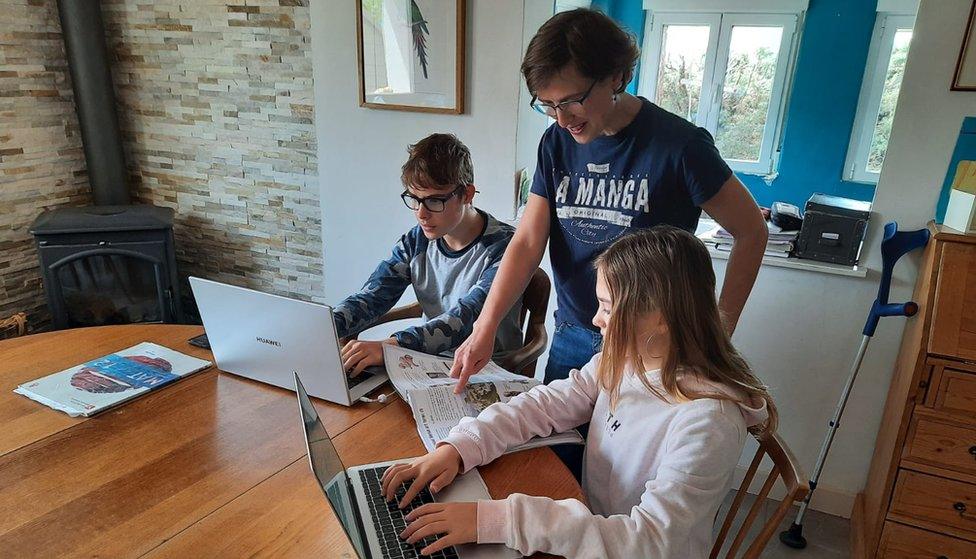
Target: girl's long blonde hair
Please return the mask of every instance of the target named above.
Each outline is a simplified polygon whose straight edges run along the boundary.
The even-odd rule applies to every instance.
[[[683,401],[704,397],[731,399],[716,393],[684,393],[678,385],[679,374],[694,374],[699,378],[736,389],[753,399],[765,400],[769,420],[759,429],[772,431],[776,429],[778,417],[775,406],[764,384],[757,379],[746,362],[733,346],[721,320],[715,295],[715,277],[709,253],[701,241],[687,231],[669,226],[657,226],[626,235],[612,244],[596,260],[595,265],[604,278],[611,295],[612,305],[597,373],[600,386],[610,394],[612,403],[616,403],[623,377],[628,367],[640,372],[646,371],[641,356],[641,347],[648,342],[638,337],[637,326],[640,318],[658,309],[668,329],[669,349],[660,373],[661,387],[672,398]],[[637,377],[658,398],[667,399],[642,373]]]

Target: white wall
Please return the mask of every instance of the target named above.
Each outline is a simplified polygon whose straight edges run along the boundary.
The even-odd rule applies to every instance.
[[[822,437],[861,337],[860,332],[877,288],[880,257],[876,248],[882,224],[895,218],[903,229],[922,228],[932,215],[962,117],[976,113],[976,93],[950,92],[948,88],[971,0],[922,0],[886,162],[877,191],[875,218],[866,241],[865,260],[874,271],[865,280],[764,266],[733,340],[773,390],[782,413],[782,433],[808,471],[813,467]],[[522,41],[522,2],[469,0],[468,83],[469,111],[460,117],[362,109],[357,106],[354,1],[312,2],[313,53],[322,202],[326,300],[336,301],[361,285],[380,255],[386,255],[396,238],[412,224],[412,217],[399,200],[399,167],[405,158],[405,145],[435,131],[453,131],[472,149],[479,189],[478,205],[500,217],[510,216],[515,155],[520,52]],[[905,319],[891,318],[883,320],[872,342],[813,505],[829,512],[848,515],[853,495],[863,487]],[[916,256],[899,263],[892,290],[892,302],[909,298],[918,268]],[[717,275],[724,275],[726,261],[715,260]]]
[[[875,215],[865,244],[867,265],[874,271],[864,280],[764,267],[733,340],[773,389],[783,415],[781,432],[810,474],[828,421],[833,411],[859,342],[867,311],[876,294],[880,256],[877,249],[883,224],[894,219],[902,230],[920,229],[933,217],[936,203],[963,117],[976,114],[976,94],[948,90],[970,7],[971,0],[923,0],[920,6],[888,150],[874,205]],[[882,321],[871,343],[824,472],[813,507],[848,515],[853,495],[864,486],[905,319],[889,318]],[[909,300],[917,275],[918,253],[898,263],[891,293],[891,302]],[[724,273],[725,262],[716,262],[717,273]]]
[[[316,122],[319,145],[326,301],[334,302],[360,287],[381,257],[388,254],[398,237],[416,223],[412,213],[401,203],[400,167],[406,159],[406,146],[434,132],[454,132],[472,151],[477,189],[476,205],[502,219],[511,217],[516,133],[516,106],[518,99],[522,9],[521,0],[468,2],[467,81],[467,108],[464,115],[438,115],[362,108],[358,107],[355,17],[355,1],[347,0],[311,3]]]

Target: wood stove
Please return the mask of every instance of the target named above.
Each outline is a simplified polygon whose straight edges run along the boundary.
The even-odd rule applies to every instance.
[[[30,228],[37,245],[46,297],[55,329],[76,327],[147,322],[183,322],[173,238],[173,209],[145,205],[125,205],[58,209],[41,214]]]
[[[105,33],[99,0],[58,0],[59,13],[82,139],[94,206],[56,209],[42,213],[31,227],[37,246],[45,292],[54,328],[147,322],[183,322],[175,258],[172,209],[131,203],[111,73],[104,37]]]

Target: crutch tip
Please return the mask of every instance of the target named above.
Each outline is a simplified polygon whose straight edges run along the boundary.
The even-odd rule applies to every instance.
[[[779,537],[780,541],[789,547],[796,549],[804,549],[807,545],[807,540],[803,537],[802,532],[803,525],[793,523],[789,529],[780,532]]]

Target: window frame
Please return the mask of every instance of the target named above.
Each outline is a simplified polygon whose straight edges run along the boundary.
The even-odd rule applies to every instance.
[[[721,14],[668,12],[650,14],[646,17],[644,39],[640,64],[640,74],[638,82],[638,93],[653,102],[656,98],[657,80],[664,49],[664,28],[670,25],[698,26],[709,26],[709,36],[704,65],[704,70],[699,102],[699,110],[694,124],[704,127],[708,110],[703,115],[702,108],[711,96],[711,84],[714,68],[714,60],[718,46],[718,30],[721,26]],[[652,60],[655,64],[648,64]]]
[[[896,33],[903,29],[912,29],[914,34],[915,16],[897,12],[878,12],[871,40],[856,111],[844,166],[842,180],[874,186],[879,182],[881,172],[868,171],[867,165],[888,69],[890,63]]]
[[[657,82],[664,44],[664,28],[670,25],[709,26],[710,30],[698,114],[694,123],[706,129],[715,137],[724,89],[733,26],[764,27],[783,27],[769,107],[767,111],[758,161],[725,159],[733,171],[757,175],[767,175],[773,172],[777,164],[786,103],[789,96],[788,77],[792,74],[797,54],[801,13],[770,13],[728,11],[722,12],[695,12],[687,11],[665,12],[654,11],[647,13],[641,61],[641,73],[638,84],[639,94],[651,100],[656,100]]]

